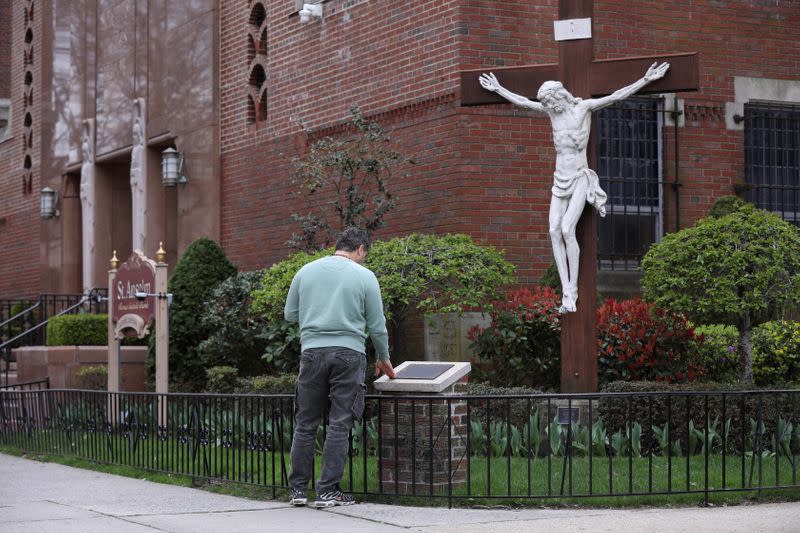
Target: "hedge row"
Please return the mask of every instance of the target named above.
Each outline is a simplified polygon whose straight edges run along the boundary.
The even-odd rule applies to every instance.
[[[76,315],[63,315],[50,318],[47,325],[46,334],[46,346],[104,346],[108,344],[108,314],[78,314]],[[147,339],[126,338],[122,340],[122,345],[146,345]]]

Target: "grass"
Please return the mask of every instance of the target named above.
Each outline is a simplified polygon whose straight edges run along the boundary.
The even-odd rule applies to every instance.
[[[688,505],[704,504],[705,464],[703,455],[690,457],[690,475],[687,479],[686,457],[673,457],[671,466],[667,458],[592,457],[591,492],[600,496],[590,496],[589,457],[574,457],[571,464],[558,457],[533,459],[473,457],[468,463],[470,484],[454,487],[452,504],[458,506],[570,506],[623,507]],[[235,447],[225,448],[209,443],[193,460],[189,444],[170,439],[164,441],[142,440],[133,448],[130,441],[119,438],[110,441],[100,434],[85,434],[69,443],[49,439],[40,433],[27,442],[37,444],[34,451],[23,451],[22,443],[0,445],[0,452],[156,482],[198,487],[209,491],[256,499],[286,498],[285,480],[290,462],[288,453],[249,451],[239,453]],[[786,455],[780,458],[778,476],[774,456],[745,458],[743,483],[741,457],[725,457],[725,488],[733,492],[708,493],[708,502],[715,505],[731,505],[752,501],[800,501],[798,473]],[[395,485],[385,482],[381,490],[378,480],[378,463],[375,457],[358,456],[346,464],[342,485],[344,489],[361,495],[359,499],[396,504],[443,505],[447,504],[447,485],[430,494],[424,473],[425,461],[420,459],[416,465],[422,483],[416,487],[418,496],[395,495]],[[723,457],[712,453],[708,466],[708,485],[711,490],[723,488]],[[789,489],[757,490],[760,478],[762,485],[794,485]],[[174,473],[157,472],[161,463],[174,465]],[[642,492],[667,493],[646,495]],[[69,451],[64,455],[65,443]]]

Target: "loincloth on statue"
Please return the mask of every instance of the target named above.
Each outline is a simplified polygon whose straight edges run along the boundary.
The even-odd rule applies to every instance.
[[[585,175],[588,183],[587,190],[586,202],[592,205],[596,208],[600,215],[604,217],[606,213],[605,206],[607,200],[607,196],[600,186],[598,176],[593,170],[586,168],[570,176],[565,177],[556,172],[554,175],[554,183],[552,189],[552,194],[559,198],[570,198],[579,179]]]

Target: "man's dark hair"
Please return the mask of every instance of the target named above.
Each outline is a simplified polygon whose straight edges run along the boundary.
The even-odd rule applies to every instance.
[[[370,238],[367,230],[355,227],[348,227],[341,233],[336,242],[335,249],[350,252],[356,251],[363,244],[368,251],[370,244]]]

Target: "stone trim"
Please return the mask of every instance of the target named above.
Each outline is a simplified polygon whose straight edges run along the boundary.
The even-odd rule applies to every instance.
[[[800,80],[786,80],[737,76],[734,78],[735,98],[734,102],[725,102],[725,121],[727,130],[744,130],[744,122],[735,123],[734,115],[744,116],[744,105],[754,100],[777,103],[800,103]]]
[[[366,120],[378,122],[400,118],[411,118],[425,114],[434,109],[439,108],[455,108],[454,104],[456,100],[456,95],[454,91],[443,95],[436,96],[397,107],[374,112],[363,115]],[[331,125],[312,130],[307,131],[308,141],[312,142],[328,136],[352,130],[349,117],[346,121],[342,121]]]

